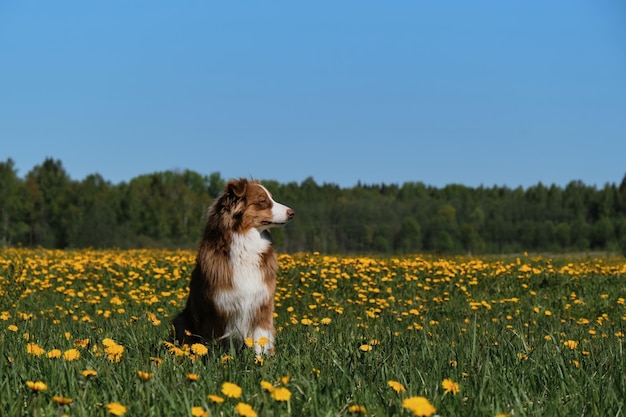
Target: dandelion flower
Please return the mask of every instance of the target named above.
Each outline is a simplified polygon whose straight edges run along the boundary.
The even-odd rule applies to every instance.
[[[36,392],[43,391],[47,390],[47,386],[44,382],[40,381],[34,381],[36,382],[31,381],[27,381],[26,383],[27,387]]]
[[[98,372],[94,370],[89,369],[82,371],[82,375],[85,377],[96,376],[98,375]]]
[[[322,318],[321,323],[321,324],[326,325],[327,325],[331,324],[332,320],[331,318]]]
[[[564,346],[572,350],[575,350],[578,346],[578,342],[573,340],[568,340],[564,342],[563,341]]]
[[[186,378],[190,381],[194,382],[198,381],[200,377],[199,374],[192,373],[188,373],[187,375],[186,373]]]
[[[287,388],[283,387],[278,387],[271,391],[271,397],[276,401],[289,401],[291,397],[291,393]]]
[[[125,414],[127,410],[125,406],[116,402],[113,402],[106,405],[106,408],[109,413],[112,414],[116,416],[121,416]]]
[[[392,389],[398,393],[407,391],[406,390],[406,388],[399,382],[391,380],[390,379],[387,383]]]
[[[35,356],[39,356],[45,353],[45,350],[35,343],[28,343],[26,347],[27,353],[28,353]]]
[[[275,388],[272,383],[262,380],[260,383],[262,389],[268,392],[272,392],[274,389]]]
[[[236,413],[243,417],[257,417],[257,414],[249,404],[240,402],[236,405],[235,410]]]
[[[60,358],[62,354],[61,350],[57,349],[53,349],[47,353],[47,357],[51,359],[55,359]]]
[[[419,416],[428,417],[434,414],[436,411],[435,407],[424,397],[420,396],[413,397],[407,398],[402,402],[402,406],[409,409],[415,416]]]
[[[224,398],[217,395],[209,394],[207,397],[211,402],[216,403],[222,403],[224,402]]]
[[[207,354],[208,350],[206,346],[200,343],[195,343],[191,345],[191,351],[195,354],[199,356],[203,356]]]
[[[348,412],[356,414],[366,414],[366,408],[360,405],[356,405],[356,404],[348,407]]]
[[[142,371],[137,371],[137,375],[139,379],[145,382],[146,381],[150,380],[153,376],[155,374]]]
[[[68,405],[72,403],[73,401],[73,399],[65,397],[59,396],[53,396],[52,399],[55,402],[61,405]]]
[[[19,327],[15,325],[10,325],[6,328],[11,331],[16,332],[20,329],[17,328]]]
[[[80,358],[80,352],[76,349],[70,349],[66,351],[65,351],[63,355],[64,360],[68,361],[72,361],[76,360]]]
[[[444,379],[442,382],[442,387],[447,395],[447,393],[450,393],[456,395],[460,390],[459,384],[450,379]]]
[[[368,344],[364,344],[360,346],[359,349],[360,350],[364,352],[367,352],[372,350],[372,346]]]
[[[209,417],[209,413],[201,407],[199,406],[193,406],[191,410],[191,415],[194,417]]]
[[[227,382],[226,382],[222,384],[221,393],[230,398],[238,398],[240,397],[242,393],[242,389],[237,385],[233,383]]]

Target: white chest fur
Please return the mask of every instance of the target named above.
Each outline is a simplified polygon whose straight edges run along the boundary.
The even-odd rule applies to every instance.
[[[243,234],[235,234],[231,243],[230,264],[232,271],[233,288],[229,290],[220,292],[215,299],[217,306],[229,314],[230,319],[226,329],[226,337],[236,338],[242,341],[247,337],[254,337],[254,331],[253,327],[254,319],[260,305],[268,299],[271,293],[263,281],[263,273],[261,269],[261,256],[268,248],[271,243],[255,228]]]

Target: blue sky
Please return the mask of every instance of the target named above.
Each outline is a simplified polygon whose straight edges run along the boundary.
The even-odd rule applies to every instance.
[[[453,182],[473,186],[531,186],[538,183],[564,185],[574,179],[596,186],[620,182],[626,172],[626,4],[622,0],[512,1],[327,1],[211,2],[119,1],[96,2],[82,1],[5,1],[0,3],[0,161],[13,158],[21,177],[47,157],[58,158],[75,181],[97,172],[113,184],[155,171],[191,169],[205,175],[219,171],[225,179],[240,176],[299,183],[308,177],[346,187],[357,184],[420,182],[440,187]]]

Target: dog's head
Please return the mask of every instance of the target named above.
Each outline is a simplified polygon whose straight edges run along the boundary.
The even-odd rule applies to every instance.
[[[227,214],[232,220],[235,231],[243,231],[255,228],[262,231],[272,227],[284,225],[293,218],[295,214],[294,210],[273,200],[271,193],[257,180],[237,179],[239,180],[231,180],[226,184],[224,192],[218,200],[219,203],[221,199],[222,213]]]

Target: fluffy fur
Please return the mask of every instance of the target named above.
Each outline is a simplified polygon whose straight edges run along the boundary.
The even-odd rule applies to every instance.
[[[270,239],[269,228],[283,225],[293,218],[295,213],[292,209],[274,201],[268,190],[255,180],[238,179],[227,182],[223,193],[210,207],[203,238],[199,246],[195,267],[192,273],[186,307],[173,321],[175,336],[180,344],[216,340],[228,345],[232,343],[237,348],[242,347],[246,338],[254,340],[257,354],[273,354],[275,334],[273,318],[277,265],[276,255]]]

